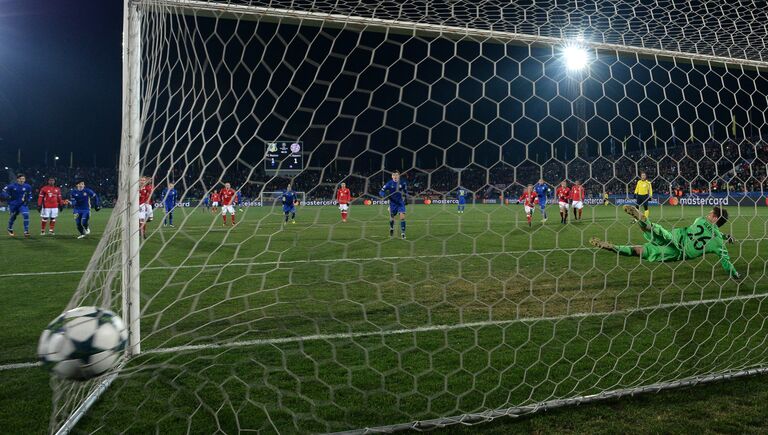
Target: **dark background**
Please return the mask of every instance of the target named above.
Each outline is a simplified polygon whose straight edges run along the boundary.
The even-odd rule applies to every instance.
[[[0,139],[0,165],[16,167],[18,149],[21,149],[21,166],[37,166],[52,163],[54,155],[60,156],[59,164],[69,164],[69,153],[73,152],[75,166],[113,166],[119,149],[121,118],[121,68],[122,1],[42,0],[1,0],[0,5]]]

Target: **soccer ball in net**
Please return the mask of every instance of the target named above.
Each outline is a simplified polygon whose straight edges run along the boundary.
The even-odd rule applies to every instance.
[[[112,311],[92,306],[74,308],[61,314],[46,327],[39,340],[38,355],[44,366],[61,378],[71,380],[87,380],[100,375],[112,368],[119,359],[127,343],[128,334],[123,320]]]

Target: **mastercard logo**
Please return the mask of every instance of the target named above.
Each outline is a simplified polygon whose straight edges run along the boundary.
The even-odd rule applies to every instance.
[[[432,203],[431,199],[425,199],[424,202],[425,205],[430,205]]]
[[[669,204],[670,205],[675,206],[679,204],[679,201],[677,197],[670,197],[668,202]]]
[[[373,203],[372,202],[370,199],[366,199],[365,201],[364,199],[364,205],[369,206]]]

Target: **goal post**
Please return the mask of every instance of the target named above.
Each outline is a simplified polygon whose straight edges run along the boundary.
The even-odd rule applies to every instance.
[[[447,1],[403,3],[345,0],[336,2],[175,0],[124,0],[123,115],[117,204],[69,306],[98,305],[120,313],[129,328],[129,344],[120,366],[104,378],[78,384],[55,380],[51,431],[84,430],[163,432],[192,427],[200,431],[355,432],[429,428],[522,415],[544,409],[764,372],[768,367],[765,333],[768,277],[762,267],[768,162],[768,66],[761,41],[702,24],[755,24],[749,1],[730,18],[711,10],[692,12],[661,4],[626,10],[618,0],[575,7],[558,2]],[[649,218],[669,229],[686,226],[717,205],[730,209],[731,259],[747,280],[732,281],[711,255],[685,261],[657,263],[595,250],[588,241],[595,236],[620,244],[644,244],[641,230],[621,208],[638,202],[634,189],[643,172],[652,183]],[[138,192],[141,175],[151,176],[158,192],[173,183],[179,194],[175,225],[150,224],[146,239],[140,238]],[[194,211],[229,182],[248,209],[227,218]],[[554,189],[562,182],[583,187],[584,216],[569,208],[563,217]],[[284,225],[276,207],[289,179],[301,205],[295,225]],[[353,197],[351,218],[330,205],[343,181]],[[546,182],[528,208],[518,202],[526,187]],[[402,205],[388,199],[404,188],[409,192]],[[460,190],[468,208],[456,209]]]

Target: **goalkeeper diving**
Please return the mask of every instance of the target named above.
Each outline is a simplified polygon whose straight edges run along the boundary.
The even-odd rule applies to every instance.
[[[690,226],[682,228],[675,228],[670,231],[655,223],[650,222],[638,208],[631,206],[624,206],[624,211],[635,219],[640,227],[647,242],[642,245],[618,245],[592,237],[590,242],[593,246],[616,253],[623,256],[636,256],[650,262],[669,262],[697,258],[709,253],[717,255],[723,268],[733,278],[739,280],[741,277],[731,262],[724,242],[732,242],[732,238],[719,230],[728,220],[727,210],[715,206],[706,216],[697,218]]]

